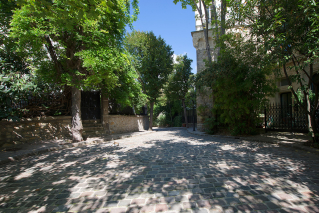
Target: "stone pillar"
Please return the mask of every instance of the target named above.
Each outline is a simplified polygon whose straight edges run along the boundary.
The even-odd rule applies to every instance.
[[[197,96],[196,100],[197,104],[197,129],[199,131],[204,131],[204,125],[205,117],[210,117],[214,115],[212,115],[213,99],[212,93],[207,87],[207,91],[205,91],[205,94],[199,94],[199,92],[197,92]],[[192,32],[193,44],[196,50],[197,62],[197,73],[198,73],[202,72],[205,68],[205,59],[207,60],[206,46],[205,41],[204,34],[203,30],[199,31],[196,31]],[[211,50],[212,60],[216,60],[217,56],[215,51],[214,50],[215,45],[213,41],[213,35],[212,30],[209,30],[209,42]],[[201,111],[199,110],[198,109],[202,109]]]
[[[106,134],[110,134],[109,120],[108,118],[109,112],[108,105],[109,107],[109,102],[108,98],[106,94],[101,93],[101,119],[104,130],[104,131]]]

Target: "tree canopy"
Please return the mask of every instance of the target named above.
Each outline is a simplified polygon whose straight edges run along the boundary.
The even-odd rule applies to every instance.
[[[190,82],[192,73],[191,72],[192,68],[191,67],[192,59],[190,59],[185,55],[181,55],[176,57],[176,64],[174,64],[174,72],[172,73],[168,83],[168,85],[165,89],[166,96],[170,99],[177,99],[182,100],[186,125],[188,128],[188,122],[186,112],[185,98],[190,89],[192,82]]]
[[[73,140],[78,141],[82,140],[82,128],[80,102],[81,93],[79,89],[99,89],[103,88],[109,91],[120,85],[119,79],[121,75],[125,76],[129,78],[134,76],[128,74],[132,69],[126,70],[130,65],[128,58],[123,49],[123,40],[125,33],[125,26],[131,24],[136,18],[138,11],[137,0],[130,1],[128,0],[113,0],[109,1],[101,0],[92,1],[80,0],[59,0],[53,1],[41,0],[37,1],[29,0],[20,0],[18,3],[19,8],[14,11],[13,17],[11,23],[10,36],[17,39],[18,51],[28,53],[30,63],[32,67],[44,81],[57,83],[63,85],[72,86],[72,126]],[[130,10],[133,5],[134,12],[132,16]]]
[[[139,75],[138,79],[142,86],[143,91],[147,98],[150,103],[150,110],[151,116],[150,121],[150,130],[152,127],[152,112],[154,104],[156,100],[161,94],[164,86],[168,79],[169,74],[173,71],[173,52],[171,47],[165,43],[164,39],[160,37],[156,37],[153,32],[147,32],[133,31],[127,35],[125,44],[129,52],[134,56],[133,63]]]

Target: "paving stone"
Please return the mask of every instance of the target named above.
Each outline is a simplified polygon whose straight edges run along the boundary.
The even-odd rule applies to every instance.
[[[265,202],[263,203],[267,205],[269,209],[279,209],[280,207],[280,206],[272,202]]]
[[[196,213],[208,213],[208,210],[206,209],[194,209],[193,212]]]
[[[158,212],[164,212],[168,210],[168,208],[167,204],[156,204],[156,206],[155,211]]]
[[[108,211],[111,213],[125,213],[127,209],[125,208],[113,208]]]
[[[183,202],[182,204],[182,208],[185,209],[192,209],[197,208],[197,206],[196,202]]]
[[[236,207],[232,206],[226,206],[228,207],[224,207],[224,213],[233,213],[238,212],[238,209]]]
[[[155,205],[145,205],[147,206],[142,206],[140,210],[141,213],[143,213],[154,212],[155,210]]]
[[[237,198],[225,198],[225,202],[226,201],[228,205],[233,206],[235,206],[241,203],[239,199]]]
[[[236,207],[239,211],[244,212],[249,212],[253,210],[252,207],[248,206],[250,205],[244,204],[239,204],[241,205],[237,205]]]
[[[258,204],[252,204],[250,205],[252,209],[257,210],[267,210],[268,208],[265,204],[261,203],[256,203]]]
[[[317,155],[271,144],[267,144],[206,135],[198,136],[189,134],[186,130],[172,128],[146,135],[142,135],[131,138],[123,138],[119,140],[119,146],[114,147],[111,143],[90,144],[28,157],[18,161],[0,165],[0,212],[27,212],[38,208],[39,212],[51,211],[112,212],[130,212],[134,213],[162,211],[171,212],[260,212],[264,213],[287,212],[319,212],[319,172],[319,159]]]
[[[146,199],[134,199],[131,201],[131,205],[144,205],[146,203]]]
[[[211,206],[210,202],[208,201],[210,200],[198,200],[197,202],[197,206],[200,208],[210,208]]]
[[[118,202],[116,201],[109,201],[105,202],[105,203],[103,207],[106,208],[116,207],[118,204]]]
[[[58,207],[54,208],[52,212],[66,212],[73,206],[71,205],[59,205],[61,206],[56,206]]]
[[[120,201],[119,201],[118,205],[119,207],[128,206],[131,204],[132,200],[122,200]]]

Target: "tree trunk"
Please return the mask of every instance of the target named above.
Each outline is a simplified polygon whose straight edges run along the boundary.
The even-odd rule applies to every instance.
[[[216,39],[218,43],[219,41],[219,30],[217,20],[217,13],[216,9],[215,2],[216,1],[212,0],[212,5],[211,20],[214,20],[215,25],[215,29]],[[217,58],[214,60],[217,61],[219,56],[220,56],[220,47],[218,47],[217,50]]]
[[[188,120],[187,119],[187,115],[185,103],[185,99],[182,99],[183,108],[184,112],[185,121],[186,125],[186,128],[189,128]]]
[[[71,108],[72,112],[72,126],[71,130],[73,139],[73,142],[78,142],[83,141],[82,135],[83,125],[82,127],[81,112],[81,91],[77,88],[74,85],[72,88],[72,104]]]
[[[149,127],[149,131],[152,131],[153,119],[153,112],[154,102],[150,102],[150,118]]]
[[[172,114],[171,109],[171,105],[169,100],[169,107],[170,111],[171,125],[173,124]]]
[[[208,34],[208,30],[205,25],[203,19],[203,13],[201,7],[202,3],[203,4],[205,8],[207,8],[206,7],[205,3],[200,0],[199,3],[199,7],[197,4],[195,0],[193,0],[194,3],[196,7],[198,12],[199,12],[201,22],[203,29],[204,35],[206,46],[206,51],[208,59],[209,64],[212,64],[212,59],[211,54],[209,41]],[[204,12],[206,17],[205,16],[207,25],[207,18],[208,17],[206,9]]]
[[[221,5],[221,32],[220,36],[223,36],[225,33],[225,18],[227,10],[227,2],[226,0],[222,0]]]

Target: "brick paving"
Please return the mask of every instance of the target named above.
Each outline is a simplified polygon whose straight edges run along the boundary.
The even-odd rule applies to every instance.
[[[8,164],[0,165],[0,212],[108,212],[112,213],[133,212],[194,212],[198,213],[219,212],[294,212],[319,212],[319,159],[318,155],[294,148],[280,146],[273,144],[250,142],[232,138],[219,138],[202,135],[192,135],[184,129],[166,129],[149,134],[117,140],[120,146],[114,146],[110,143],[91,144],[84,146],[49,152],[36,156],[31,156]]]

